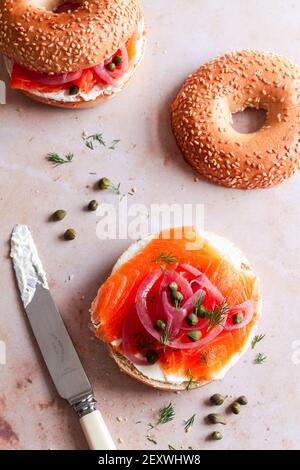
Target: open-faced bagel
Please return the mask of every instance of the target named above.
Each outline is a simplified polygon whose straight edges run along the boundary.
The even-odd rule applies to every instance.
[[[64,2],[41,0],[1,0],[0,5],[0,51],[9,58],[30,70],[47,73],[63,73],[86,68],[98,64],[111,55],[134,34],[142,17],[138,0],[86,0],[82,1],[74,0],[70,3],[78,3],[78,8],[74,11],[56,13],[52,11],[55,5]]]
[[[299,152],[300,148],[300,69],[287,59],[276,54],[257,51],[241,51],[222,56],[203,66],[195,73],[188,78],[172,104],[172,127],[177,142],[186,161],[198,172],[215,183],[228,187],[244,189],[263,188],[280,183],[295,173],[300,166]],[[232,126],[232,114],[243,110],[249,107],[266,110],[266,122],[257,132],[246,134],[238,133]]]

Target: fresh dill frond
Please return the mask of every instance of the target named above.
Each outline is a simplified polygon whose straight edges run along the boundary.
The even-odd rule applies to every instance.
[[[159,416],[158,424],[164,424],[169,422],[173,420],[175,416],[175,411],[172,402],[170,402],[168,406],[165,407],[160,409],[159,411],[158,418]]]
[[[157,445],[157,441],[152,438],[148,437],[147,436],[147,440],[152,443],[156,445]]]
[[[186,376],[189,380],[187,384],[186,389],[188,391],[190,390],[193,384],[194,383],[196,382],[191,372],[190,368],[188,368],[186,374]]]
[[[206,310],[205,314],[205,318],[206,318],[208,322],[207,325],[207,329],[209,330],[214,327],[223,323],[224,319],[228,314],[230,310],[226,299],[225,298],[219,307],[215,307],[211,310]]]
[[[188,432],[189,430],[193,425],[195,420],[196,414],[192,415],[188,420],[186,420],[184,424],[185,424],[185,432]]]
[[[55,166],[61,165],[64,164],[69,163],[73,160],[74,156],[74,154],[70,153],[66,154],[65,157],[63,157],[58,154],[54,152],[52,153],[48,153],[46,157],[48,161],[49,161],[55,164]]]
[[[115,150],[116,147],[120,141],[120,139],[114,139],[110,144],[110,146],[108,148],[111,150]]]
[[[254,336],[254,337],[251,343],[251,344],[253,350],[258,342],[259,343],[262,339],[263,340],[265,336],[265,334],[260,334],[262,335],[258,335]]]
[[[256,357],[255,358],[255,363],[258,364],[262,364],[266,361],[267,357],[262,353],[258,353]]]
[[[210,353],[209,349],[208,351],[207,351],[203,354],[200,356],[199,361],[199,362],[204,363],[205,363],[208,368],[208,364]]]
[[[165,328],[165,330],[163,330],[163,332],[160,338],[160,342],[163,346],[164,348],[164,352],[165,350],[170,337],[170,332],[168,328]]]
[[[162,253],[164,252],[160,253],[156,259],[157,262],[163,262],[169,265],[172,265],[177,263],[178,261],[176,257],[170,252],[168,253]]]
[[[86,137],[84,136],[82,137],[85,143],[86,147],[87,147],[91,150],[95,150],[96,147],[95,144],[100,144],[98,145],[106,146],[106,144],[103,138],[103,133],[97,133]]]

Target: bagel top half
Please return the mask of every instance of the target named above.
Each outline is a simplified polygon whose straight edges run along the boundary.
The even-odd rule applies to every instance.
[[[87,0],[81,1],[75,0],[71,3],[79,3],[78,8],[72,12],[56,13],[52,11],[55,5],[55,1],[48,0],[0,0],[0,51],[10,59],[30,70],[45,73],[65,73],[83,69],[99,64],[112,55],[134,34],[142,17],[138,0]],[[56,0],[56,4],[64,3]]]
[[[91,308],[91,318],[96,337],[107,343],[110,353],[122,371],[143,383],[162,390],[182,390],[200,387],[213,380],[221,379],[247,349],[253,338],[261,312],[261,299],[257,279],[243,253],[230,242],[222,237],[190,227],[186,228],[183,239],[175,239],[176,229],[172,229],[165,239],[166,230],[158,236],[152,236],[135,243],[123,254],[114,267],[111,275],[100,288]],[[135,327],[134,320],[138,289],[148,276],[159,267],[165,273],[171,272],[175,269],[180,272],[180,263],[187,263],[203,272],[224,295],[231,306],[250,300],[253,308],[253,315],[248,325],[233,331],[224,331],[205,346],[194,349],[178,350],[167,346],[165,350],[150,337],[140,324]],[[122,345],[124,338],[124,329],[128,323],[133,322],[131,336],[132,346],[138,341],[136,356],[128,356]],[[154,364],[135,362],[135,357],[141,359],[153,346],[158,352],[158,357]],[[157,262],[162,253],[172,255],[178,262],[177,268],[171,264]],[[155,307],[155,294],[151,290],[149,301]],[[191,239],[193,245],[191,250],[189,243]]]

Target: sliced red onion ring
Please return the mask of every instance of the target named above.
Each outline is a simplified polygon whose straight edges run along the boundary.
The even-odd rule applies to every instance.
[[[44,85],[51,85],[55,86],[58,85],[62,85],[76,80],[80,78],[82,74],[82,71],[71,72],[67,73],[48,75],[50,74],[41,73],[28,70],[26,70],[27,72],[28,77],[33,81]]]
[[[164,290],[168,289],[168,287],[171,282],[175,282],[178,286],[178,290],[183,294],[184,300],[187,300],[193,293],[193,291],[191,287],[189,282],[181,275],[175,271],[173,271],[165,274],[162,282],[160,288],[160,293],[161,295]]]
[[[234,314],[239,312],[243,312],[244,313],[244,317],[243,322],[236,324],[231,324],[233,323],[228,324],[228,322],[226,323],[225,328],[228,331],[230,331],[242,328],[249,324],[252,319],[254,313],[254,309],[251,301],[248,300],[243,303],[237,306],[233,307],[229,312]],[[232,317],[230,314],[230,319],[231,321]]]
[[[167,325],[169,330],[170,338],[175,337],[178,333],[185,318],[187,314],[187,310],[183,308],[178,309],[173,305],[169,301],[168,295],[165,290],[162,294],[162,303],[163,311],[167,318]]]
[[[111,57],[100,64],[96,65],[94,68],[95,73],[99,76],[102,81],[108,85],[115,86],[119,83],[117,79],[124,75],[128,71],[129,65],[129,59],[126,45],[121,47],[122,59],[122,63],[120,69],[116,68],[114,72],[110,72],[107,68],[107,64],[113,61]]]
[[[207,335],[201,339],[195,342],[191,342],[185,343],[178,341],[173,341],[171,345],[169,343],[168,346],[169,346],[176,349],[193,349],[202,347],[214,340],[223,330],[224,332],[224,326],[227,320],[227,316],[224,316],[224,318],[222,324],[216,326],[210,330],[209,331]]]
[[[56,13],[61,13],[69,11],[73,11],[77,9],[80,5],[76,3],[70,2],[66,2],[59,6],[53,11]]]
[[[140,286],[137,293],[136,298],[136,307],[137,313],[141,323],[149,334],[159,341],[160,341],[161,335],[153,326],[153,322],[149,314],[147,304],[147,298],[150,291],[154,285],[162,275],[162,271],[159,269],[150,273],[144,280]]]
[[[130,339],[131,314],[125,321],[123,326],[122,341],[122,348],[124,353],[128,358],[131,362],[137,365],[142,365],[144,366],[148,364],[145,357],[145,359],[143,359],[137,358],[131,347],[130,340]]]

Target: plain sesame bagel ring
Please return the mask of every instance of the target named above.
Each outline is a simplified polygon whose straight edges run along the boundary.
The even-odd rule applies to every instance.
[[[300,70],[289,60],[275,54],[256,51],[241,51],[222,56],[203,66],[195,73],[188,78],[172,104],[172,127],[177,142],[187,162],[202,175],[216,183],[227,187],[244,189],[263,188],[280,183],[295,173],[300,166],[299,152],[300,148]],[[266,122],[256,133],[242,134],[232,128],[232,114],[243,110],[249,107],[266,110]]]
[[[59,106],[74,107],[93,104],[93,102],[109,97],[122,88],[131,76],[133,71],[143,55],[145,36],[143,17],[138,0],[73,0],[69,2],[65,0],[0,0],[0,52],[4,54],[11,77],[11,88],[20,89],[33,98]]]

